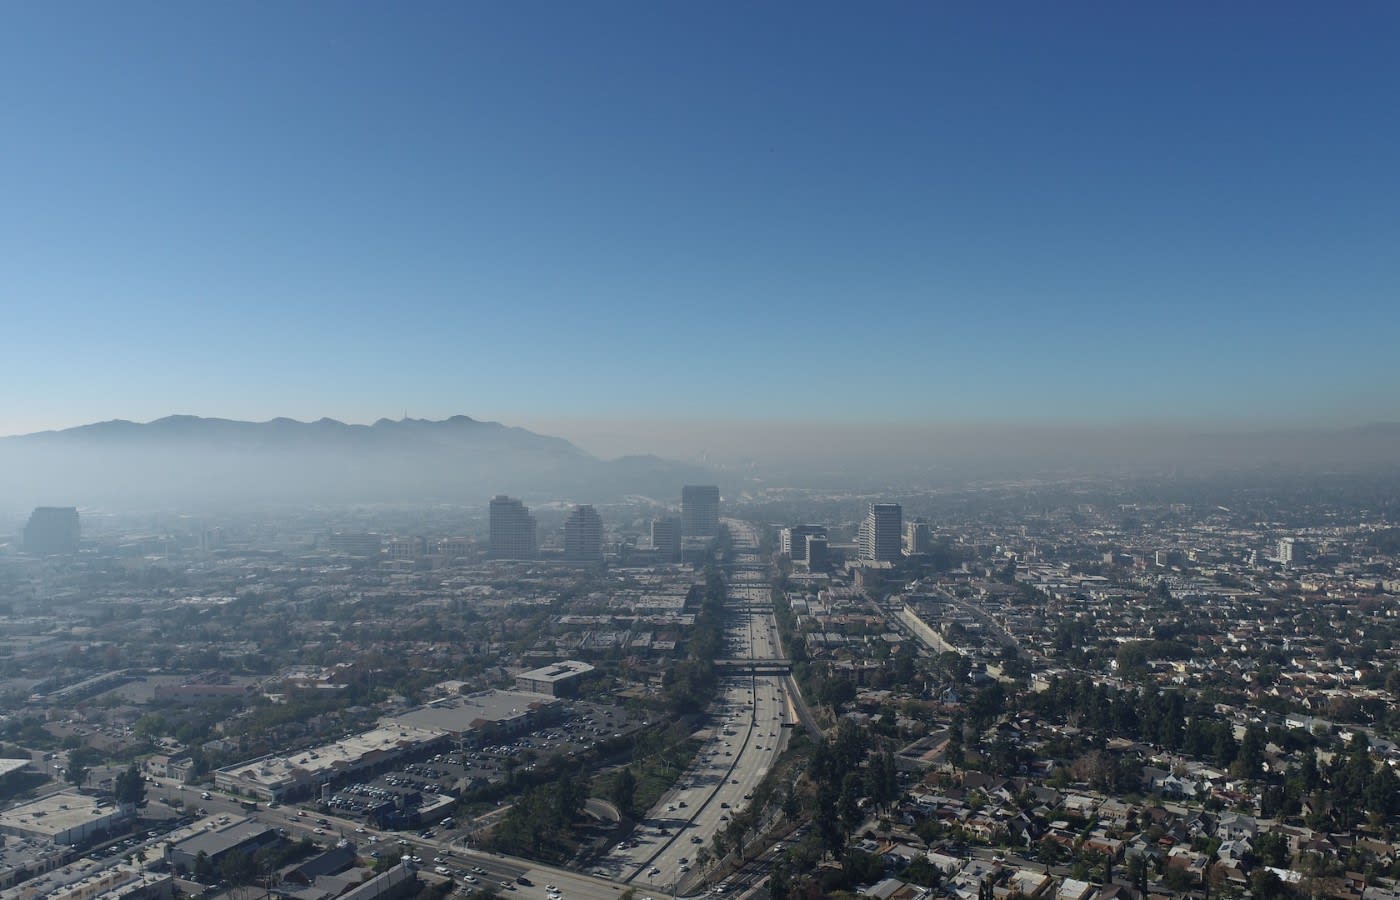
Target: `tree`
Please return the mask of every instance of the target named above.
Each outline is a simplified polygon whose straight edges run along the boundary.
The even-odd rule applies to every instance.
[[[132,763],[125,771],[118,774],[115,780],[115,799],[118,804],[124,807],[133,808],[138,807],[144,802],[146,789],[144,780],[136,764]]]
[[[252,884],[257,876],[257,871],[252,857],[249,853],[229,852],[222,859],[219,865],[219,872],[222,877],[236,893],[238,889]]]
[[[163,718],[158,714],[152,713],[143,716],[134,723],[133,730],[136,736],[144,740],[151,741],[166,732],[166,724]]]
[[[637,781],[629,767],[624,767],[615,776],[609,789],[609,798],[624,815],[630,816],[637,789]]]
[[[1262,773],[1262,767],[1264,759],[1265,737],[1262,727],[1256,724],[1250,724],[1245,732],[1243,742],[1239,745],[1235,759],[1231,765],[1232,773],[1241,778],[1258,778]]]
[[[781,806],[783,814],[788,820],[796,820],[801,816],[802,810],[802,805],[800,796],[788,785],[782,799]]]
[[[1253,895],[1260,900],[1280,900],[1288,896],[1287,888],[1279,877],[1267,868],[1262,866],[1255,869],[1250,878],[1250,888]]]
[[[1141,895],[1146,896],[1148,879],[1148,862],[1145,854],[1138,852],[1128,855],[1126,862],[1126,873],[1130,883]]]
[[[65,770],[65,780],[77,787],[81,787],[86,782],[88,774],[88,767],[85,763],[85,755],[76,749],[70,752],[68,764]]]
[[[771,867],[768,888],[768,894],[772,900],[789,900],[794,896],[791,876],[785,862],[780,860]]]

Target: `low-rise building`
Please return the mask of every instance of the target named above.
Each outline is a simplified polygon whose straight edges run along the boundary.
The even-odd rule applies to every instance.
[[[113,804],[99,804],[96,798],[82,794],[75,790],[64,790],[30,801],[0,812],[0,833],[41,840],[63,845],[80,844],[96,835],[112,831],[131,817],[130,813]]]
[[[558,697],[576,696],[582,680],[596,670],[593,665],[575,660],[567,660],[524,672],[516,676],[516,685],[520,690],[540,693]]]
[[[224,857],[233,852],[251,853],[276,841],[279,837],[277,830],[270,825],[241,816],[235,816],[223,821],[206,819],[176,836],[168,848],[168,860],[175,869],[186,872],[192,871],[196,860],[202,853],[216,870]]]
[[[449,736],[446,731],[420,727],[401,722],[387,722],[372,730],[347,737],[339,741],[286,756],[269,755],[218,770],[215,774],[215,783],[221,789],[271,801],[309,792],[317,786],[397,761],[401,758],[424,752],[447,743]]]

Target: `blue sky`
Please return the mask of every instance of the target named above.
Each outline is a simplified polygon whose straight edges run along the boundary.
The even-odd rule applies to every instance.
[[[1390,3],[411,3],[57,3],[7,4],[0,17],[0,433],[179,412],[253,419],[467,414],[538,426],[572,421],[1157,422],[1344,424],[1400,417],[1400,6]]]

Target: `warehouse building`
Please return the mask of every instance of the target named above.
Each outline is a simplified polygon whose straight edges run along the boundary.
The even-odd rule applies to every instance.
[[[97,799],[72,790],[65,790],[36,799],[0,812],[0,833],[71,846],[81,844],[100,834],[109,833],[125,825],[131,814],[108,802],[100,806]]]

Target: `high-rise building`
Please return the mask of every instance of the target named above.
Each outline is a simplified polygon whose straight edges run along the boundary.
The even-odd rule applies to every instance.
[[[652,546],[666,561],[677,562],[681,560],[681,532],[679,520],[673,518],[665,518],[652,521],[651,528],[651,540]]]
[[[23,532],[23,545],[26,552],[41,555],[77,553],[80,537],[79,513],[75,507],[39,507],[34,509]]]
[[[681,522],[682,534],[686,537],[706,537],[718,535],[719,522],[719,490],[717,486],[709,485],[685,485],[682,491],[682,511]]]
[[[468,555],[473,550],[473,542],[466,537],[454,536],[440,539],[436,544],[436,553],[442,556],[451,559]]]
[[[383,537],[377,533],[345,532],[335,532],[328,536],[327,547],[331,553],[360,557],[375,557],[381,552],[383,544]]]
[[[929,525],[923,518],[915,518],[905,525],[904,548],[906,555],[928,554],[931,546],[931,537]]]
[[[391,538],[386,545],[387,558],[398,560],[409,559],[409,560],[418,559],[427,555],[428,546],[426,538],[421,536]]]
[[[490,557],[497,559],[534,559],[537,553],[537,521],[520,500],[497,494],[490,502],[489,524],[490,538]]]
[[[870,503],[866,517],[860,526],[859,543],[859,555],[861,559],[872,561],[897,561],[901,559],[902,530],[902,507],[897,503]]]
[[[813,536],[826,536],[826,527],[822,525],[808,524],[792,526],[782,529],[780,536],[781,544],[780,548],[782,553],[786,554],[794,562],[807,562],[807,538]]]
[[[805,540],[806,549],[805,562],[809,571],[819,571],[825,569],[829,563],[828,539],[824,533],[820,535],[808,535]]]
[[[564,556],[567,560],[592,562],[601,561],[603,528],[601,519],[592,505],[577,505],[564,523]]]

